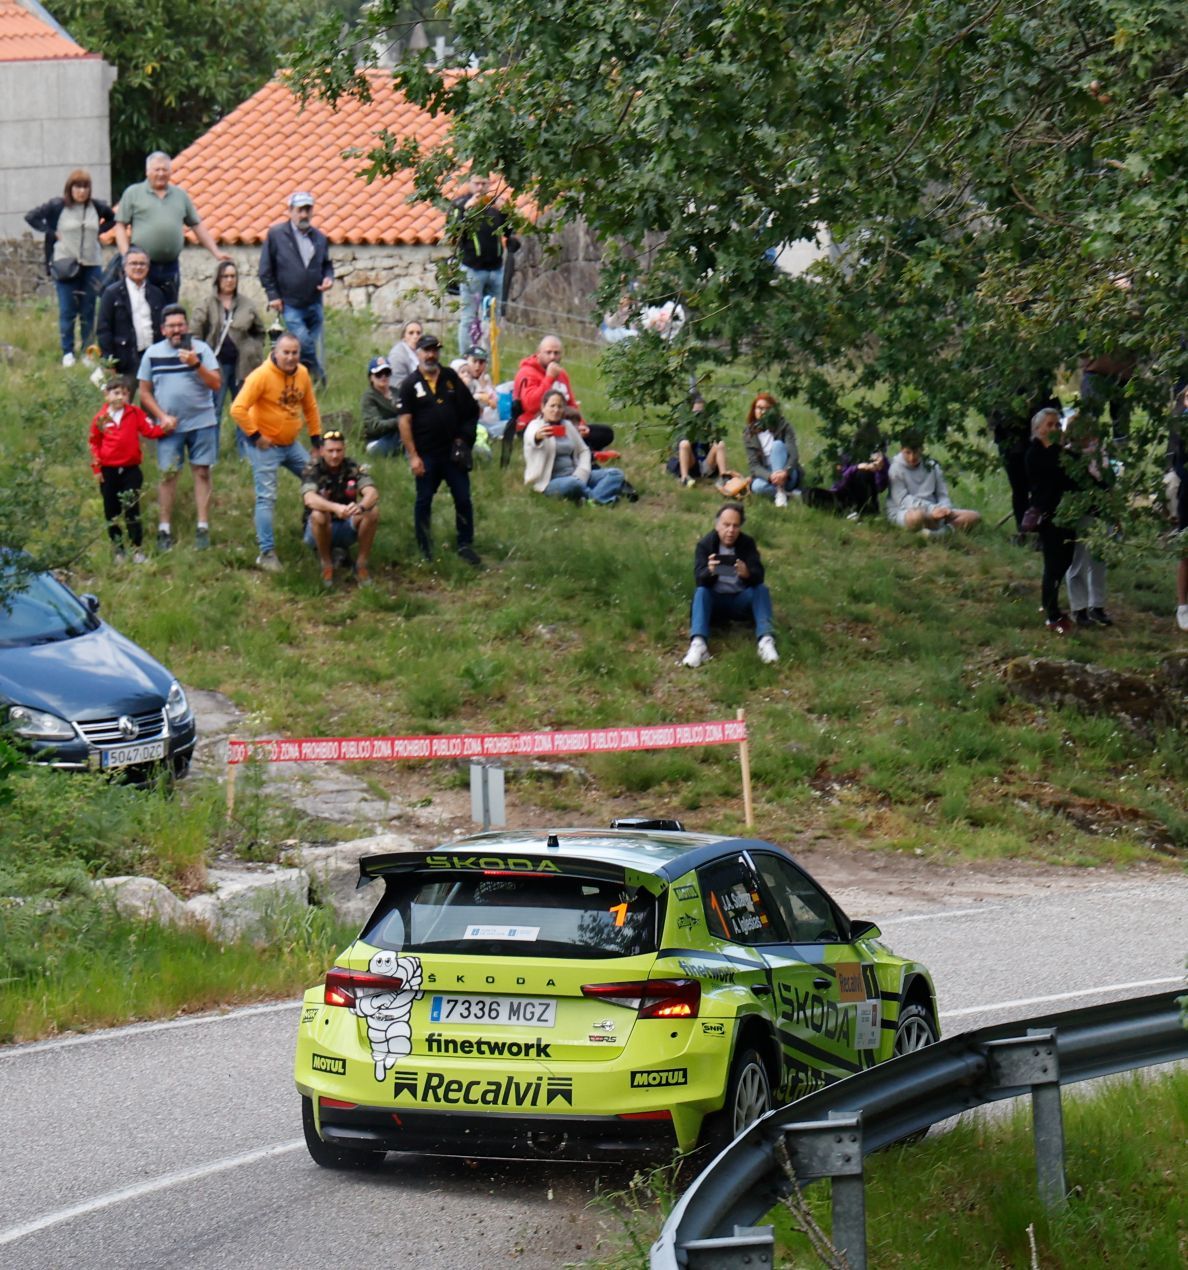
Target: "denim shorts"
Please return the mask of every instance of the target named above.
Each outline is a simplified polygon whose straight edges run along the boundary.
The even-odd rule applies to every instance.
[[[351,521],[347,520],[334,519],[331,523],[331,548],[348,548],[357,541],[357,533]],[[309,546],[316,549],[316,544],[313,534],[311,521],[307,519],[302,540]]]
[[[219,428],[215,425],[188,431],[177,431],[159,439],[157,443],[158,468],[163,472],[180,471],[184,465],[187,450],[191,465],[212,466],[217,462],[219,451]]]

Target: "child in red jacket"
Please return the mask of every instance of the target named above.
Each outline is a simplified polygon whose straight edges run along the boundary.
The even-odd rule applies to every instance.
[[[106,403],[96,414],[91,422],[89,439],[93,471],[98,475],[109,534],[117,561],[124,558],[119,516],[123,512],[129,536],[135,549],[134,562],[144,563],[146,558],[141,550],[142,532],[139,511],[140,491],[142,484],[140,435],[159,439],[172,429],[152,423],[138,406],[130,404],[127,385],[122,378],[110,378],[105,387]]]

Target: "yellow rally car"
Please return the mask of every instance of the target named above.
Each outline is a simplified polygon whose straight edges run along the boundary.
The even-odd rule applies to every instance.
[[[723,1144],[769,1108],[900,1053],[932,1043],[939,1036],[934,991],[927,969],[889,953],[871,922],[851,921],[786,851],[766,842],[649,827],[676,822],[638,822],[630,829],[487,833],[429,851],[364,857],[359,885],[380,879],[385,889],[362,933],[304,1000],[294,1064],[306,1141],[316,1163],[342,1168],[375,1166],[388,1150],[478,1155],[533,1155],[593,1159]]]

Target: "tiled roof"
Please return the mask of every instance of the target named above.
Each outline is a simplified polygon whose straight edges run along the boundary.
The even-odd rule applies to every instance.
[[[37,61],[97,58],[97,54],[90,53],[14,0],[0,0],[0,62]]]
[[[354,174],[365,165],[361,158],[344,159],[341,152],[352,147],[365,151],[374,144],[373,134],[385,128],[399,139],[412,135],[430,146],[443,140],[449,123],[445,116],[431,117],[396,91],[390,72],[368,72],[372,100],[366,104],[344,97],[335,111],[322,101],[313,100],[304,108],[280,78],[271,81],[174,158],[172,180],[187,190],[214,239],[225,244],[262,242],[269,227],[287,216],[287,198],[295,191],[309,191],[315,198],[314,224],[335,244],[431,245],[440,242],[444,225],[442,213],[430,205],[407,202],[413,184],[408,174],[367,183]]]

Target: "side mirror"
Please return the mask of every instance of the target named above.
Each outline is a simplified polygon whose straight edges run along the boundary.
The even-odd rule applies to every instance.
[[[877,925],[871,921],[864,919],[860,919],[850,922],[850,938],[851,942],[861,939],[872,938],[881,938],[881,932]]]
[[[92,616],[97,615],[100,607],[100,603],[99,599],[96,595],[89,593],[85,593],[79,597],[84,606]]]

